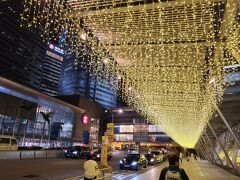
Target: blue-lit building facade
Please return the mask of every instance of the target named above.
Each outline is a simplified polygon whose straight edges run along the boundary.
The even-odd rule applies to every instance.
[[[103,108],[110,109],[115,108],[117,105],[117,97],[115,87],[112,86],[108,83],[104,83],[105,79],[103,76],[100,80],[95,77],[96,76],[91,76],[89,72],[86,68],[83,68],[79,62],[84,61],[81,59],[77,59],[75,54],[73,52],[72,54],[66,55],[64,61],[62,65],[62,69],[59,87],[59,91],[58,94],[61,95],[80,95],[86,97],[91,100],[97,102],[102,105]],[[85,58],[89,58],[91,57],[87,57]]]
[[[19,145],[24,146],[41,146],[45,147],[62,146],[67,146],[72,145],[73,141],[74,131],[74,126],[76,122],[80,119],[83,110],[77,107],[71,105],[59,100],[39,92],[3,78],[0,78],[0,99],[1,103],[0,110],[0,133],[6,135],[11,135],[15,136],[18,140]],[[43,114],[49,114],[49,118],[45,118]],[[57,130],[56,129],[56,125],[58,125]],[[55,128],[55,131],[52,130]]]

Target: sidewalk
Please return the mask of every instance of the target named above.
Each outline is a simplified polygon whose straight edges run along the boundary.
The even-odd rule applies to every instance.
[[[240,177],[234,175],[216,166],[211,164],[206,161],[202,160],[196,160],[198,161],[192,160],[194,161],[189,161],[183,160],[183,162],[181,165],[182,168],[184,168],[190,180],[240,180]],[[148,171],[136,177],[131,179],[132,180],[145,180],[149,179],[154,180],[158,180],[161,171],[167,164],[168,163],[164,163],[159,166]]]

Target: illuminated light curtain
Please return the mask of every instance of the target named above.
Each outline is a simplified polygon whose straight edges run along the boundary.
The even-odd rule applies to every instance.
[[[231,29],[231,33],[226,41],[219,37],[224,11],[227,7],[224,0],[186,0],[154,2],[135,0],[128,1],[112,0],[68,0],[66,5],[63,1],[55,0],[45,1],[29,0],[24,2],[25,10],[22,15],[22,22],[31,27],[41,22],[45,23],[43,37],[47,42],[64,29],[68,31],[68,40],[65,45],[71,51],[75,51],[78,56],[86,57],[90,54],[91,58],[86,58],[86,61],[79,62],[84,67],[89,67],[92,75],[99,79],[100,84],[103,76],[107,78],[105,83],[119,84],[120,96],[140,113],[153,123],[161,125],[164,131],[174,139],[179,144],[186,147],[194,147],[206,124],[221,101],[225,85],[224,76],[224,66],[236,63],[239,41],[239,27],[235,23]],[[81,19],[85,26],[91,29],[92,35],[77,23]],[[82,34],[86,32],[86,38],[83,38]],[[39,14],[39,7],[44,12]],[[80,45],[83,50],[79,50]]]
[[[228,39],[227,43],[227,47],[231,53],[235,58],[238,62],[239,64],[240,62],[240,24],[239,22],[235,24],[234,24],[233,28],[232,28],[230,33],[231,33],[230,37]]]

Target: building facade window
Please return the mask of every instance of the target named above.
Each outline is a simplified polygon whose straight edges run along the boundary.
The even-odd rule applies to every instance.
[[[133,141],[133,134],[115,134],[114,137],[115,141],[123,141],[124,142]]]

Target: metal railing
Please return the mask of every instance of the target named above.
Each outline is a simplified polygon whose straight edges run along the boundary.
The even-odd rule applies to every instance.
[[[64,154],[62,150],[20,150],[16,151],[0,151],[0,160],[3,159],[30,159],[47,158],[51,158],[64,157]]]

